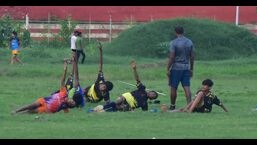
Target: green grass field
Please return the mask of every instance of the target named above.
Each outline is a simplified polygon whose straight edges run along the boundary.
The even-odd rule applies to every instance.
[[[195,113],[191,114],[185,113],[160,113],[160,105],[150,104],[148,109],[157,108],[158,112],[144,112],[139,109],[134,112],[98,113],[87,113],[88,109],[98,104],[86,104],[85,108],[81,110],[77,109],[70,110],[69,113],[60,112],[55,114],[25,114],[11,115],[11,111],[25,105],[34,102],[39,96],[46,96],[58,89],[63,68],[62,59],[69,56],[69,50],[62,52],[59,56],[56,50],[54,56],[49,56],[49,59],[25,55],[29,50],[24,49],[20,56],[26,64],[24,66],[18,65],[8,65],[9,51],[5,50],[0,50],[2,56],[0,59],[0,107],[1,111],[0,116],[0,138],[103,138],[144,138],[149,139],[154,138],[222,138],[257,138],[257,111],[254,111],[257,104],[256,90],[257,79],[256,75],[257,71],[257,63],[256,56],[245,58],[234,59],[218,61],[196,61],[195,65],[194,76],[191,81],[191,90],[193,95],[201,85],[201,81],[206,78],[211,78],[214,82],[213,91],[217,94],[229,111],[229,113],[225,113],[221,108],[214,106],[212,113],[208,114],[203,114]],[[147,87],[164,93],[169,94],[166,75],[166,59],[160,59],[138,58],[104,55],[104,64],[103,68],[106,79],[113,81],[115,86],[111,94],[111,99],[114,100],[122,93],[134,90],[134,87],[120,83],[119,80],[135,84],[132,72],[129,66],[130,59],[137,59],[139,75],[142,81]],[[79,64],[80,85],[84,87],[93,83],[97,77],[98,61],[98,57],[86,57],[86,64]],[[177,108],[184,107],[186,102],[181,84],[178,91]],[[169,104],[169,96],[160,96],[161,104]],[[34,118],[39,115],[38,119]]]

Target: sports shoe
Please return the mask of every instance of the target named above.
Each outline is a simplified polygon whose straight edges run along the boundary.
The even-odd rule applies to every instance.
[[[93,109],[95,113],[96,112],[105,112],[104,108],[103,110],[103,105],[99,105],[97,106]]]
[[[161,107],[161,112],[164,112],[162,113],[167,112],[168,108],[166,104],[162,104]]]
[[[171,110],[175,110],[175,105],[171,104],[169,109]]]
[[[154,100],[153,103],[156,104],[160,104],[160,100]]]
[[[18,113],[14,110],[14,111],[11,112],[11,115],[14,115]]]

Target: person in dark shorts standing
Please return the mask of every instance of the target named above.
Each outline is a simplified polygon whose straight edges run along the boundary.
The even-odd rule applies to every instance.
[[[194,49],[192,41],[184,36],[184,31],[183,27],[179,26],[178,25],[175,29],[176,34],[177,38],[171,41],[169,51],[169,57],[167,67],[167,74],[169,82],[170,90],[170,102],[171,100],[170,110],[174,110],[177,96],[177,89],[180,81],[182,85],[185,93],[187,103],[188,105],[191,101],[190,81],[190,77],[194,76],[193,75],[194,57]]]

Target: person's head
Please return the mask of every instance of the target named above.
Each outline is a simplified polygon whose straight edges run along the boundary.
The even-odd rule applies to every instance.
[[[79,32],[79,30],[78,32],[77,30],[73,32],[73,35],[78,36]]]
[[[85,102],[82,101],[84,101],[83,97],[80,93],[76,93],[72,96],[74,97],[72,98],[75,103],[75,106],[78,107],[83,106],[81,105]]]
[[[13,37],[16,37],[17,36],[17,32],[15,31],[13,31],[12,34]]]
[[[184,30],[182,26],[176,26],[175,29],[176,34],[181,35],[184,33]]]
[[[107,82],[100,83],[99,86],[99,90],[104,92],[105,91],[111,91],[113,88],[113,83],[109,81],[105,81]]]
[[[155,91],[148,91],[147,93],[147,97],[151,100],[157,99],[158,97],[158,93]]]
[[[78,36],[81,37],[82,36],[82,32],[78,31]]]
[[[75,101],[71,99],[70,98],[67,102],[68,107],[70,108],[74,108],[76,105]]]
[[[213,82],[211,79],[206,79],[202,81],[202,90],[207,91],[211,89],[214,83]]]

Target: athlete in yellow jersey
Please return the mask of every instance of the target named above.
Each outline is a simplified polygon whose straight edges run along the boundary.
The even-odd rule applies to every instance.
[[[136,65],[135,61],[131,61],[131,66],[133,70],[134,76],[137,82],[137,90],[130,92],[123,93],[122,95],[117,98],[116,102],[111,102],[110,104],[106,105],[104,105],[103,109],[107,111],[131,111],[135,109],[136,108],[140,108],[144,111],[148,110],[148,105],[147,101],[148,99],[152,100],[157,98],[158,96],[157,92],[153,91],[146,91],[146,87],[143,85],[139,79],[138,73],[137,73],[136,69]]]
[[[113,84],[109,81],[105,81],[104,77],[103,72],[99,72],[98,77],[94,84],[85,88],[84,91],[84,92],[86,99],[87,102],[95,103],[99,102],[104,99],[104,101],[108,104],[110,101],[109,91],[111,91],[113,87]]]
[[[99,71],[97,79],[94,84],[85,88],[84,91],[85,97],[87,102],[95,103],[99,102],[104,99],[104,100],[106,104],[110,103],[110,101],[109,92],[113,89],[113,85],[112,82],[108,81],[105,81],[102,69],[102,47],[101,42],[99,47],[100,53],[100,64]]]

